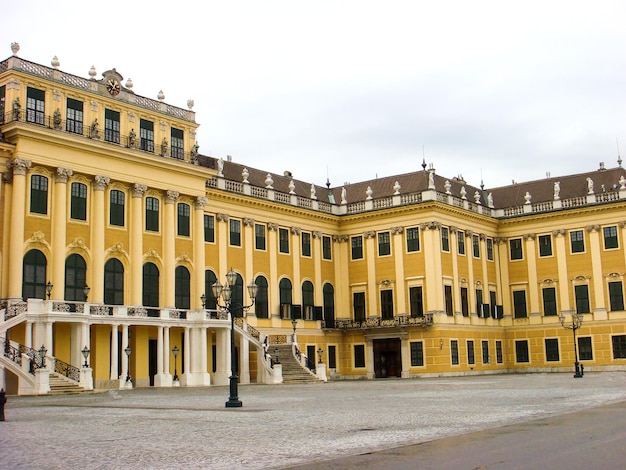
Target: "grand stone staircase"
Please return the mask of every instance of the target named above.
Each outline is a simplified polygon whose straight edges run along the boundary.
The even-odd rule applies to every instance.
[[[55,372],[51,372],[49,378],[50,390],[47,395],[79,394],[82,393],[87,393],[90,392],[86,390],[77,383],[67,378],[62,375]]]
[[[277,347],[279,350],[279,359],[282,366],[283,384],[297,384],[320,383],[325,383],[311,372],[302,366],[293,355],[291,344],[284,344],[282,345],[272,345],[269,349],[272,353]]]

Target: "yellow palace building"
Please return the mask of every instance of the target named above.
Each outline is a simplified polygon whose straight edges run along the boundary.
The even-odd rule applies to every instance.
[[[488,189],[437,174],[434,167],[338,187],[318,186],[293,177],[288,171],[281,175],[199,153],[192,100],[185,109],[134,93],[132,83],[114,69],[84,78],[61,71],[55,57],[50,68],[18,57],[19,45],[12,44],[13,55],[0,63],[0,156],[4,170],[0,186],[1,235],[0,386],[10,393],[42,394],[73,387],[87,389],[227,385],[233,360],[240,383],[264,383],[524,372],[626,370],[626,312],[624,306],[626,210],[626,173],[620,165],[576,174]],[[230,312],[213,293],[216,282],[230,287]],[[245,286],[255,283],[254,297]]]

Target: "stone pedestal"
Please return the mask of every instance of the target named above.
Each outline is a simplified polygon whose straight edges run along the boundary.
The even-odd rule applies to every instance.
[[[326,365],[323,363],[318,363],[316,366],[316,374],[319,379],[325,381],[325,383],[328,379],[327,380],[326,369]]]
[[[93,378],[92,369],[87,367],[83,367],[80,371],[80,385],[86,390],[94,390],[93,382]]]
[[[35,371],[34,394],[39,395],[43,395],[47,394],[50,390],[49,378],[50,374],[50,370],[46,368],[41,368],[36,370]]]

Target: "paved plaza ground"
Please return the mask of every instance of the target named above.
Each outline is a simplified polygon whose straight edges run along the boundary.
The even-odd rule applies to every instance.
[[[576,380],[569,374],[523,374],[402,380],[395,379],[303,385],[244,385],[239,387],[239,397],[244,403],[241,409],[225,409],[228,387],[141,389],[97,393],[78,396],[8,397],[5,422],[0,422],[0,469],[94,469],[115,468],[136,469],[315,468],[476,468],[469,457],[455,457],[445,449],[480,449],[476,442],[493,438],[495,445],[516,447],[515,429],[540,429],[553,423],[570,446],[583,449],[573,412],[608,405],[586,413],[606,422],[626,415],[626,376],[625,372],[596,372]],[[541,456],[537,453],[514,468],[532,468]],[[545,457],[558,469],[560,447]]]

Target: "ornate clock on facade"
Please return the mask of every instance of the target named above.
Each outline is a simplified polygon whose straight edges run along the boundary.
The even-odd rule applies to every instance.
[[[121,87],[119,81],[115,78],[108,78],[106,81],[106,87],[109,93],[113,96],[114,96],[118,95],[121,89]]]

